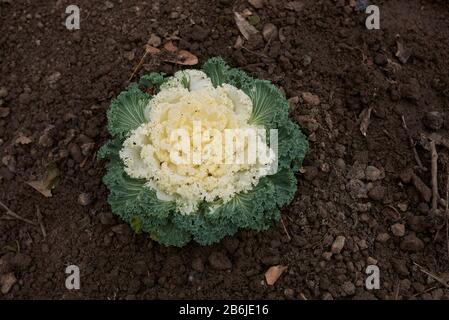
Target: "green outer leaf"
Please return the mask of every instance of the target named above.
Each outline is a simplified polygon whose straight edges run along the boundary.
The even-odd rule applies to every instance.
[[[221,58],[214,57],[214,58],[209,59],[203,66],[203,70],[211,80],[212,84],[216,87],[222,85],[222,84],[227,82],[229,78],[228,76],[229,68]]]
[[[272,86],[269,82],[260,80],[255,80],[252,87],[249,88],[245,88],[245,92],[251,99],[253,103],[253,109],[252,114],[249,120],[250,124],[260,125],[269,127],[272,123],[275,117],[276,113],[280,112],[279,108],[283,108],[282,100],[282,96],[280,96],[279,91]]]
[[[127,91],[122,92],[116,99],[112,101],[110,108],[107,113],[108,119],[108,128],[110,133],[114,136],[116,135],[123,136],[140,126],[140,125],[146,121],[144,114],[145,108],[149,101],[150,97],[149,95],[143,92],[138,88],[137,84],[133,83],[128,87]]]
[[[114,213],[118,215],[137,229],[149,233],[153,239],[165,245],[183,246],[192,239],[201,244],[208,245],[218,241],[227,235],[231,235],[241,228],[249,228],[257,230],[265,230],[280,218],[280,207],[289,203],[293,198],[296,191],[296,180],[293,172],[298,169],[308,149],[308,142],[298,126],[288,118],[288,103],[281,93],[270,82],[253,79],[241,70],[229,68],[221,58],[212,58],[206,62],[203,68],[216,87],[226,82],[241,89],[249,95],[256,108],[251,120],[258,125],[279,130],[279,171],[274,175],[261,178],[257,186],[248,192],[239,194],[225,204],[213,203],[219,207],[211,211],[212,204],[203,203],[196,214],[184,215],[177,212],[175,203],[158,200],[154,191],[145,186],[145,181],[130,178],[124,171],[119,152],[125,137],[138,121],[130,125],[121,123],[115,109],[117,102],[111,106],[109,122],[111,133],[118,136],[104,145],[98,152],[98,158],[106,158],[110,159],[104,181],[110,191],[108,199]],[[136,109],[140,110],[139,102],[151,97],[141,92],[135,84],[117,98],[119,102],[128,106],[137,105]],[[140,84],[147,88],[155,88],[156,92],[165,80],[162,75],[152,74],[141,78]]]
[[[143,86],[146,89],[153,89],[156,91],[158,91],[160,87],[166,80],[163,73],[150,73],[150,74],[142,76],[139,81],[139,85]]]
[[[268,180],[272,183],[275,189],[276,198],[276,202],[279,207],[281,207],[286,204],[287,204],[293,200],[294,195],[296,191],[296,179],[292,170],[287,169],[283,169],[274,175],[268,176]]]
[[[121,149],[124,141],[125,140],[120,138],[116,138],[106,142],[98,151],[97,154],[97,159],[112,159],[117,161],[120,159],[119,156],[119,152]]]

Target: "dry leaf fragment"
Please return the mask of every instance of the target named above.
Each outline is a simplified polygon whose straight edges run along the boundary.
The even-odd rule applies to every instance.
[[[397,48],[396,57],[404,64],[407,62],[410,57],[412,53],[412,51],[404,46],[401,42],[397,41]]]
[[[234,48],[237,49],[241,49],[243,45],[244,40],[243,40],[241,36],[238,36],[234,45]]]
[[[160,51],[161,50],[148,44],[146,45],[145,46],[145,50],[147,54],[152,54],[150,55],[158,54]]]
[[[180,50],[177,55],[179,59],[175,63],[182,65],[196,65],[198,62],[198,58],[193,54],[185,50]]]
[[[274,285],[275,283],[286,269],[288,268],[287,266],[279,265],[275,266],[273,266],[269,268],[265,274],[265,278],[268,285]]]
[[[172,41],[170,41],[164,44],[164,49],[169,52],[174,53],[176,53],[178,50],[178,48],[174,45]]]
[[[55,165],[50,165],[47,169],[42,180],[39,180],[26,182],[27,184],[46,197],[51,197],[52,195],[51,190],[55,187],[59,180],[60,173],[58,169]]]
[[[43,182],[44,181],[35,180],[37,181],[32,181],[26,182],[26,183],[40,193],[46,197],[52,197],[52,195],[51,190],[46,187]]]
[[[258,33],[259,31],[246,20],[242,15],[237,12],[234,12],[234,18],[237,26],[239,30],[243,36],[246,40],[249,40],[251,36]]]
[[[362,134],[366,137],[368,128],[370,124],[370,119],[371,115],[372,107],[368,107],[370,108],[365,108],[360,115],[361,122],[360,125],[360,130]]]

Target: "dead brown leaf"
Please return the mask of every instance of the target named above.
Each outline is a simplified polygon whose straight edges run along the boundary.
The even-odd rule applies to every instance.
[[[172,53],[176,53],[179,49],[174,45],[172,41],[169,41],[165,43],[163,47],[164,47],[165,50]]]
[[[179,57],[178,61],[174,62],[177,64],[184,65],[196,65],[198,62],[198,57],[188,51],[184,50],[181,50],[177,53],[178,59]]]
[[[237,49],[241,49],[243,45],[244,40],[243,40],[241,36],[238,36],[234,45],[234,48]]]
[[[46,197],[51,197],[52,195],[51,190],[55,187],[59,180],[60,174],[59,170],[58,169],[55,165],[50,165],[47,169],[42,180],[39,180],[26,182],[27,184]]]
[[[281,265],[277,265],[269,268],[265,274],[265,278],[268,285],[274,285],[279,278],[282,274],[288,267],[286,266]]]
[[[401,42],[397,41],[397,49],[396,56],[403,64],[407,63],[407,62],[410,57],[412,53],[412,51],[404,46]]]
[[[237,26],[239,30],[243,36],[246,40],[249,40],[251,36],[258,33],[259,31],[246,20],[240,13],[236,12],[234,12],[234,18]]]
[[[365,108],[360,115],[360,130],[362,134],[366,137],[368,128],[370,124],[370,119],[371,115],[372,107],[367,107],[369,108]]]

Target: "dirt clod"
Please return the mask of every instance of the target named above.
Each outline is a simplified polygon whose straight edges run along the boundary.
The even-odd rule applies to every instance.
[[[220,252],[212,252],[208,259],[211,266],[215,269],[220,270],[224,270],[231,269],[232,267],[232,263],[231,261],[224,253]]]
[[[408,251],[414,252],[418,252],[424,249],[424,242],[420,239],[413,233],[411,233],[405,237],[401,243],[401,249]]]

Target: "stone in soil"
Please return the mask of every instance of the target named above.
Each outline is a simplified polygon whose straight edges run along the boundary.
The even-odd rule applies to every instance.
[[[127,224],[120,224],[111,228],[112,232],[113,232],[116,234],[126,236],[131,236],[132,232],[130,228]]]
[[[153,33],[154,34],[151,34],[149,39],[147,43],[148,44],[151,46],[155,47],[159,47],[161,44],[161,39],[160,37]]]
[[[4,98],[7,97],[8,93],[8,91],[6,87],[0,87],[0,98]]]
[[[331,251],[333,254],[337,254],[341,252],[345,244],[346,238],[343,236],[337,236],[333,243],[331,247]]]
[[[396,223],[391,226],[391,230],[394,236],[395,235],[397,237],[403,237],[405,234],[405,225],[400,223]]]
[[[264,36],[265,41],[273,41],[277,39],[278,35],[278,31],[277,27],[273,24],[272,23],[268,23],[264,25],[262,32],[263,38]]]
[[[376,237],[376,241],[383,243],[387,242],[390,238],[389,234],[387,233],[381,233]]]
[[[72,157],[76,162],[81,163],[84,159],[82,152],[80,148],[77,143],[73,143],[69,145],[69,152]]]
[[[12,287],[17,281],[17,279],[13,273],[9,273],[0,276],[0,286],[2,294],[6,294],[10,291]]]
[[[83,206],[87,206],[91,204],[93,201],[93,197],[88,193],[81,193],[78,197],[78,203]]]

